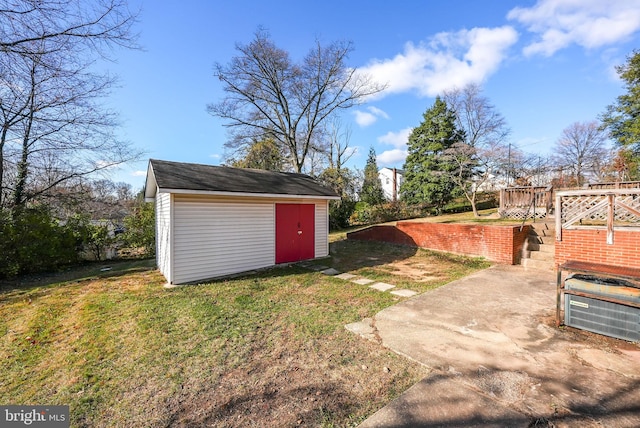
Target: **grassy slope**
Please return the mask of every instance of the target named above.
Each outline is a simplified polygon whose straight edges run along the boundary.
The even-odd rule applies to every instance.
[[[392,353],[376,343],[368,342],[347,332],[343,325],[368,317],[397,301],[396,297],[298,267],[277,268],[248,277],[168,290],[161,288],[165,281],[156,270],[130,264],[115,264],[111,272],[97,270],[76,275],[69,273],[58,283],[55,276],[34,281],[32,286],[0,292],[0,402],[16,404],[70,404],[73,426],[281,426],[302,425],[347,426],[357,424],[425,375],[425,369]],[[332,258],[322,263],[421,292],[486,266],[483,261],[390,245],[339,241],[332,243]],[[428,271],[424,278],[403,274],[399,263]]]

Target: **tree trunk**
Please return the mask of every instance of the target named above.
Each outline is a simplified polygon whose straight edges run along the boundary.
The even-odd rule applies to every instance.
[[[0,209],[2,209],[4,202],[4,190],[3,186],[4,182],[3,180],[4,176],[4,149],[8,128],[4,126],[0,135]]]
[[[480,217],[480,216],[477,209],[476,202],[476,197],[477,193],[473,190],[470,197],[465,191],[465,196],[466,196],[471,205],[474,216],[476,218]]]
[[[480,217],[480,216],[477,209],[476,202],[477,190],[471,190],[476,188],[472,187],[467,190],[463,185],[459,185],[465,197],[471,205],[474,216],[476,218]]]
[[[27,144],[28,140],[25,138],[23,144],[21,160],[17,163],[17,175],[16,186],[14,190],[13,199],[13,206],[14,210],[19,209],[24,203],[24,190],[28,173],[28,164],[27,160],[28,156],[28,148]]]
[[[17,165],[17,170],[16,185],[13,196],[13,206],[14,212],[17,212],[25,202],[24,197],[24,193],[28,172],[28,165],[29,143],[31,135],[31,128],[33,123],[34,115],[35,94],[32,91],[31,96],[31,106],[23,137],[21,158]]]

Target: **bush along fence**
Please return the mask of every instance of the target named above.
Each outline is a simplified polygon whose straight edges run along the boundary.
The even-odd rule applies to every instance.
[[[61,267],[80,263],[87,260],[100,260],[116,256],[116,250],[135,249],[135,255],[146,257],[154,255],[155,247],[154,213],[152,204],[142,204],[134,208],[131,214],[124,218],[124,229],[122,234],[110,221],[92,221],[88,216],[74,215],[62,221],[58,219],[44,206],[36,206],[22,209],[18,211],[0,210],[0,279],[23,274],[57,270]]]

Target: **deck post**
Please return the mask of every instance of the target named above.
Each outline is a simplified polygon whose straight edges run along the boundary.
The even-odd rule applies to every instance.
[[[555,210],[555,221],[556,237],[556,241],[562,241],[562,197],[556,193]]]
[[[614,228],[615,206],[615,195],[612,193],[607,194],[608,202],[607,226],[607,244],[611,246],[614,242]]]

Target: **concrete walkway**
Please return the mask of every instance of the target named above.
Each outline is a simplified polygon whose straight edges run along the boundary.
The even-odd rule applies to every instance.
[[[552,271],[525,270],[522,266],[495,266],[402,302],[379,312],[374,318],[350,325],[350,329],[430,368],[430,375],[361,424],[360,428],[379,427],[622,427],[640,427],[640,346],[569,328],[554,328],[555,300],[555,277]]]

